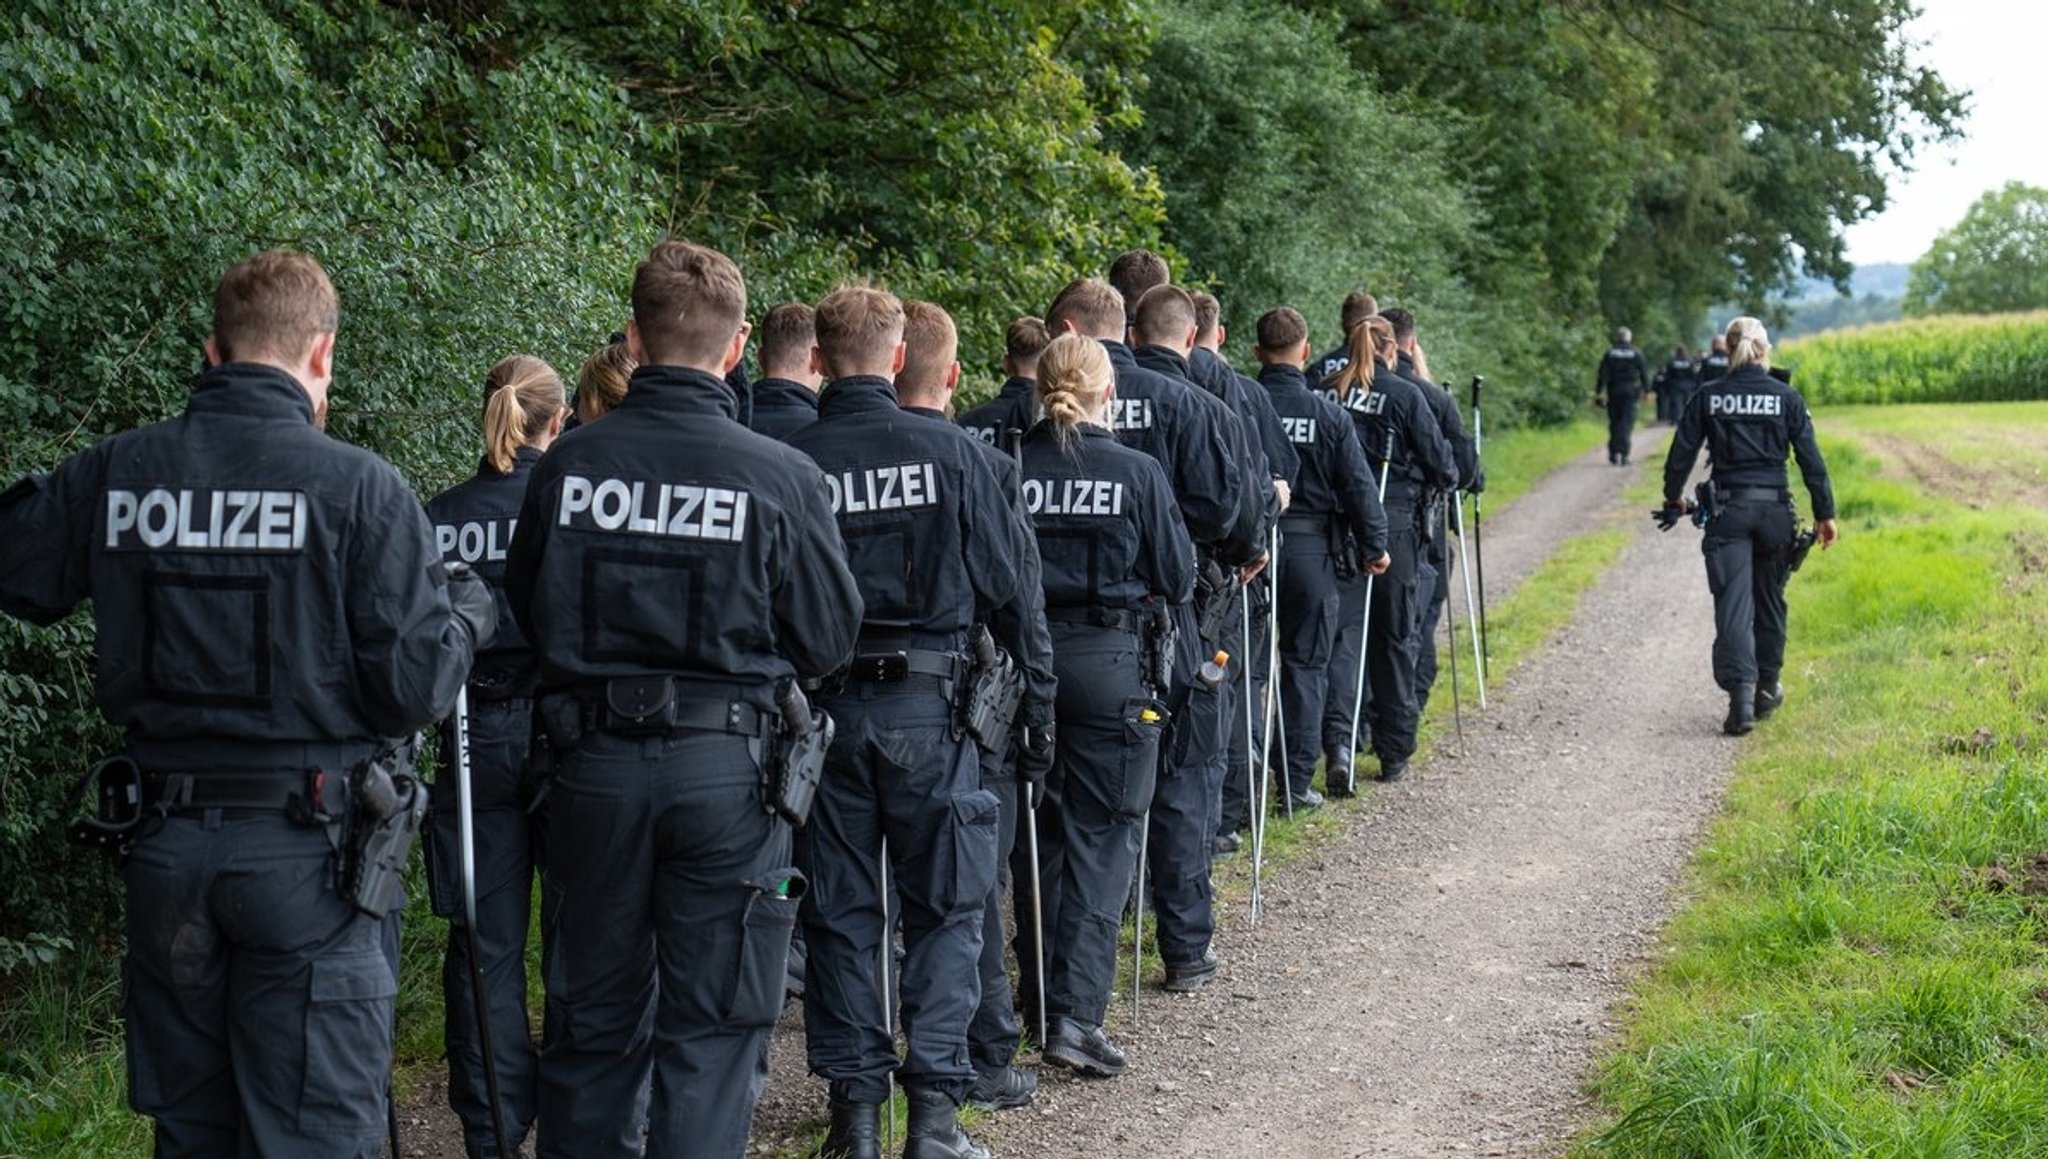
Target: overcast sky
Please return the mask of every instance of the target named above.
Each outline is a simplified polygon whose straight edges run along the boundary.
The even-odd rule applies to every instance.
[[[2042,53],[2048,6],[2039,0],[1921,0],[1922,16],[1912,25],[1914,38],[1926,43],[1919,58],[1933,65],[1951,85],[1971,91],[1970,114],[1963,125],[1965,139],[1953,145],[1927,149],[1919,155],[1914,173],[1892,179],[1890,205],[1883,213],[1846,231],[1848,256],[1854,263],[1911,262],[1923,254],[1937,235],[1955,224],[1979,196],[2012,180],[2048,187],[2048,61]]]

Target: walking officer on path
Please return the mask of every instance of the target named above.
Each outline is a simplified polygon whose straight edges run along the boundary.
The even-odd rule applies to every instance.
[[[534,469],[507,561],[506,591],[517,619],[542,658],[538,712],[556,767],[548,800],[548,861],[561,901],[546,977],[550,1024],[542,1053],[538,1156],[640,1156],[661,1157],[741,1156],[766,1072],[767,1045],[783,999],[785,957],[804,881],[792,864],[790,824],[772,811],[780,701],[794,680],[838,669],[850,652],[861,608],[820,473],[808,458],[738,424],[733,390],[721,376],[739,361],[747,336],[745,287],[732,261],[703,246],[668,240],[652,249],[634,276],[628,343],[639,364],[623,402],[601,421],[565,434]]]
[[[1214,928],[1211,870],[1215,834],[1221,823],[1221,802],[1232,701],[1228,671],[1213,682],[1200,676],[1199,665],[1170,691],[1167,704],[1171,714],[1162,766],[1150,813],[1147,863],[1167,991],[1190,992],[1206,984],[1219,964],[1211,946]],[[1266,535],[1279,508],[1263,457],[1246,442],[1244,424],[1235,409],[1188,380],[1185,360],[1196,328],[1192,297],[1181,288],[1166,284],[1151,289],[1139,304],[1133,326],[1139,366],[1185,387],[1224,438],[1229,469],[1239,474],[1237,510],[1221,536],[1198,544],[1194,626],[1200,659],[1231,650],[1241,643],[1239,587],[1264,568]]]
[[[985,902],[979,972],[981,987],[979,1005],[967,1031],[976,1078],[965,1101],[986,1111],[1029,1105],[1039,1085],[1035,1073],[1011,1065],[1022,1036],[1004,960],[1003,901],[1025,793],[1042,786],[1053,757],[1053,714],[1056,690],[1051,641],[1046,624],[1038,549],[1023,502],[1017,458],[964,432],[995,476],[1001,493],[1010,501],[1020,532],[1017,593],[990,614],[989,627],[1022,670],[1025,686],[1011,735],[996,751],[981,745],[981,786],[998,796],[1001,808],[997,837],[997,878]],[[957,326],[942,308],[928,301],[905,302],[905,361],[896,379],[897,402],[905,412],[943,423],[960,375]]]
[[[787,302],[773,307],[763,318],[757,338],[759,359],[764,377],[752,385],[753,408],[748,426],[757,432],[785,442],[795,432],[816,421],[818,392],[823,378],[812,361],[815,337],[813,308],[803,303]]]
[[[1389,567],[1371,586],[1368,640],[1365,647],[1369,695],[1359,733],[1370,722],[1372,751],[1380,758],[1379,781],[1401,781],[1414,750],[1419,713],[1414,688],[1419,640],[1417,560],[1426,493],[1451,487],[1458,479],[1452,453],[1419,387],[1396,373],[1397,352],[1390,322],[1376,315],[1352,329],[1351,360],[1330,384],[1336,399],[1353,417],[1368,464],[1378,473],[1385,459]],[[1323,738],[1326,755],[1325,792],[1345,794],[1346,745],[1358,692],[1358,652],[1338,649],[1333,656]],[[1355,632],[1368,613],[1362,589],[1357,603],[1342,607],[1340,624]]]
[[[969,671],[969,631],[1017,594],[1024,528],[973,440],[957,429],[899,409],[892,379],[904,364],[904,309],[893,294],[851,285],[825,296],[816,313],[819,358],[830,383],[821,397],[820,419],[791,440],[825,470],[833,505],[865,606],[852,665],[834,678],[823,699],[839,726],[799,858],[812,882],[803,913],[810,961],[805,1006],[809,1068],[830,1083],[831,1126],[824,1155],[866,1157],[878,1154],[879,1115],[894,1072],[911,1105],[905,1159],[981,1159],[987,1154],[958,1127],[956,1112],[976,1077],[968,1049],[968,1026],[979,1004],[979,962],[986,897],[995,884],[1000,802],[982,786],[975,743],[962,732],[956,707]],[[898,1063],[877,967],[889,945],[887,888],[899,898],[905,952],[899,989],[908,1056]]]
[[[1681,416],[1692,393],[1698,386],[1698,366],[1683,344],[1674,347],[1674,354],[1658,374],[1655,386],[1657,397],[1657,420],[1675,425]]]
[[[1354,423],[1334,402],[1311,390],[1301,365],[1310,356],[1305,322],[1297,311],[1283,306],[1259,318],[1257,356],[1262,365],[1259,378],[1295,448],[1301,465],[1295,502],[1280,519],[1281,550],[1275,595],[1279,636],[1279,703],[1287,741],[1285,790],[1296,799],[1310,795],[1327,690],[1327,677],[1341,602],[1336,580],[1336,557],[1347,550],[1355,553],[1354,566],[1377,576],[1392,562],[1387,553],[1388,523]]]
[[[1058,749],[1042,810],[1045,872],[1061,882],[1045,915],[1052,951],[1046,998],[1050,1027],[1043,1053],[1049,1063],[1099,1076],[1121,1074],[1126,1058],[1101,1030],[1114,980],[1121,917],[1136,871],[1144,815],[1152,802],[1164,725],[1167,609],[1191,599],[1194,555],[1165,472],[1156,460],[1116,441],[1106,425],[1114,383],[1112,363],[1102,347],[1077,334],[1055,338],[1042,357],[1038,391],[1045,418],[1023,442],[1024,489],[1043,559],[1044,592],[1058,679]]]
[[[1628,328],[1620,327],[1614,333],[1614,344],[1604,355],[1597,372],[1594,403],[1605,407],[1609,422],[1608,453],[1610,464],[1627,465],[1631,453],[1632,435],[1641,394],[1650,387],[1651,377],[1646,358],[1631,344],[1632,334]]]
[[[1425,711],[1439,669],[1435,635],[1449,597],[1453,558],[1442,490],[1426,495],[1423,549],[1418,557],[1419,623],[1417,640],[1416,697],[1418,714]],[[1418,341],[1415,314],[1407,309],[1393,306],[1382,313],[1392,327],[1397,351],[1396,372],[1417,386],[1450,447],[1457,475],[1454,490],[1477,494],[1485,490],[1475,442],[1464,428],[1456,398],[1428,377],[1426,357]]]
[[[472,786],[477,965],[490,1018],[488,1037],[478,1032],[468,937],[448,937],[442,972],[449,1105],[462,1123],[466,1152],[477,1159],[498,1154],[483,1054],[485,1041],[491,1045],[509,1146],[519,1149],[536,1115],[538,1059],[528,1027],[526,957],[534,878],[541,864],[543,834],[526,774],[539,663],[502,593],[506,556],[533,468],[561,430],[567,411],[564,385],[547,363],[523,354],[498,362],[486,377],[483,423],[486,454],[473,478],[436,496],[426,507],[443,560],[466,564],[491,585],[498,608],[492,647],[479,653],[469,680],[469,746]],[[462,920],[454,729],[444,729],[425,857],[433,912],[459,926]],[[543,921],[554,915],[551,887]]]
[[[1715,601],[1714,677],[1730,697],[1724,732],[1742,736],[1781,705],[1785,696],[1780,682],[1787,631],[1785,588],[1791,567],[1795,517],[1785,466],[1788,453],[1796,458],[1811,502],[1817,543],[1825,550],[1837,539],[1832,488],[1805,403],[1798,392],[1769,373],[1770,342],[1764,326],[1752,317],[1737,317],[1726,328],[1730,374],[1701,389],[1679,422],[1664,470],[1665,527],[1669,528],[1686,509],[1683,492],[1703,443],[1711,455],[1710,506],[1702,545],[1709,585]]]
[[[1006,330],[1006,350],[1002,363],[1006,379],[998,393],[989,400],[960,414],[957,419],[959,425],[980,440],[1014,455],[1016,443],[1034,422],[1033,388],[1038,359],[1049,339],[1044,322],[1034,317],[1019,317]]]
[[[122,757],[101,767],[97,800],[135,793],[132,813],[104,809],[96,826],[120,854],[126,893],[125,1017],[130,1106],[154,1119],[156,1156],[285,1155],[354,1159],[382,1154],[396,982],[382,945],[386,914],[403,900],[365,867],[365,846],[391,830],[373,821],[362,801],[404,788],[373,755],[451,711],[476,649],[490,643],[495,621],[490,594],[472,572],[444,568],[424,509],[390,464],[325,436],[339,300],[320,264],[302,253],[272,250],[228,269],[215,290],[207,363],[181,416],[114,436],[0,492],[0,612],[47,625],[91,599],[97,628],[96,700],[125,737]]]
[[[1698,364],[1698,386],[1703,388],[1718,381],[1729,373],[1730,365],[1727,340],[1724,335],[1717,334],[1712,337],[1709,350],[1703,355]],[[1679,417],[1683,417],[1682,410]]]

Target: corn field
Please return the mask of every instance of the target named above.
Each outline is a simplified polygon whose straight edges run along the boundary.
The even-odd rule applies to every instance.
[[[1795,385],[1811,404],[1921,403],[2048,399],[2048,310],[2014,314],[1933,316],[1841,330],[1790,341],[1775,351],[1772,362],[1793,369]]]

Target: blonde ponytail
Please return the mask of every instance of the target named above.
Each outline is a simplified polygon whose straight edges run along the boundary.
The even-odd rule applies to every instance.
[[[1766,328],[1757,318],[1742,316],[1730,321],[1724,336],[1727,347],[1731,371],[1754,365],[1762,369],[1768,369],[1768,359],[1771,347]]]
[[[1352,389],[1369,390],[1374,377],[1381,366],[1391,364],[1394,341],[1392,324],[1382,316],[1376,314],[1355,324],[1349,333],[1347,347],[1350,361],[1326,382],[1342,397]]]
[[[483,427],[487,458],[493,469],[502,474],[510,473],[518,450],[537,441],[566,408],[565,390],[559,377],[542,359],[519,354],[499,362],[486,376]]]
[[[1106,352],[1098,341],[1068,332],[1053,339],[1039,356],[1035,392],[1040,408],[1062,445],[1071,442],[1081,424],[1094,421],[1113,382],[1114,371]]]

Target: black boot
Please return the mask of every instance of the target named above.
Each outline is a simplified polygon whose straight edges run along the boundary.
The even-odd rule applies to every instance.
[[[1784,702],[1785,694],[1781,683],[1774,681],[1767,687],[1760,686],[1754,702],[1755,706],[1755,718],[1760,721],[1769,718]]]
[[[950,1095],[941,1090],[929,1088],[906,1088],[908,1123],[903,1159],[990,1159],[990,1153],[967,1137],[957,1122],[957,1105]]]
[[[879,1118],[881,1108],[877,1104],[848,1102],[832,1099],[829,1103],[830,1126],[824,1143],[819,1153],[820,1159],[881,1159],[879,1136]]]
[[[1756,717],[1757,687],[1753,684],[1741,684],[1729,690],[1729,713],[1724,722],[1724,733],[1735,736],[1745,735],[1752,731]]]

